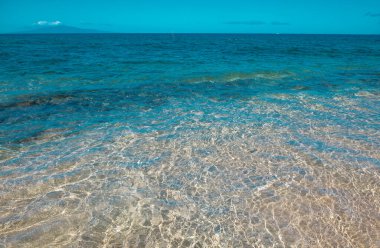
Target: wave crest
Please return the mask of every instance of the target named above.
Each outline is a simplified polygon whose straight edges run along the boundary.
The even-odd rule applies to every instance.
[[[213,76],[203,76],[186,79],[185,82],[191,83],[214,82],[232,82],[240,80],[253,80],[257,79],[268,80],[280,80],[285,78],[294,77],[295,73],[288,71],[260,71],[258,72],[233,72],[221,75]]]

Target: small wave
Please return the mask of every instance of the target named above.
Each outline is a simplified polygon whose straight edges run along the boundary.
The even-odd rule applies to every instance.
[[[229,73],[219,76],[204,76],[186,79],[185,82],[191,83],[214,82],[232,82],[242,80],[252,80],[256,79],[273,80],[280,80],[286,78],[291,77],[295,75],[293,72],[283,71],[284,72],[266,71],[263,71],[259,72],[253,72],[249,73],[241,72],[235,72]]]
[[[120,63],[127,65],[170,65],[179,64],[175,61],[169,60],[127,60]]]
[[[378,96],[376,95],[378,94],[367,91],[360,91],[356,93],[355,92],[355,96],[362,97],[373,98]]]
[[[0,58],[4,59],[8,59],[11,58],[11,54],[7,52],[0,52]]]
[[[63,64],[69,61],[67,59],[53,58],[50,58],[46,59],[42,59],[35,62],[42,65],[54,65]]]

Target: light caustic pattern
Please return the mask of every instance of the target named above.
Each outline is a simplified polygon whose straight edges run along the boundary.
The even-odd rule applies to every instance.
[[[351,94],[335,94],[327,96],[307,94],[305,89],[296,88],[290,93],[270,93],[225,99],[199,95],[195,90],[189,98],[167,98],[167,104],[149,122],[159,128],[138,132],[124,123],[112,122],[96,124],[90,129],[64,136],[66,129],[50,129],[29,140],[18,150],[7,149],[2,151],[0,214],[0,245],[7,247],[291,247],[380,247],[380,165],[379,92],[358,90]],[[153,109],[144,108],[146,116]]]

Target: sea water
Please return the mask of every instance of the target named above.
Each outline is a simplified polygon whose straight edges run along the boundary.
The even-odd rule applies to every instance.
[[[380,247],[380,36],[315,35],[129,34],[0,35],[0,247],[305,247]]]

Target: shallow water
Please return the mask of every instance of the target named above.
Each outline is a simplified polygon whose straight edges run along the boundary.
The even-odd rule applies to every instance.
[[[0,246],[11,247],[304,247],[376,247],[380,246],[380,67],[380,36],[226,35],[103,35],[28,35],[0,36],[0,86]]]

